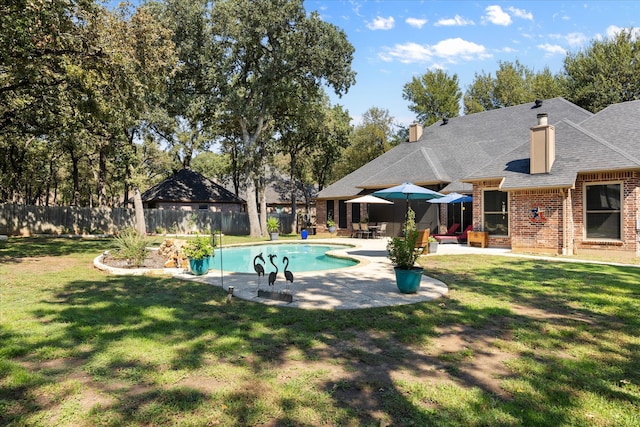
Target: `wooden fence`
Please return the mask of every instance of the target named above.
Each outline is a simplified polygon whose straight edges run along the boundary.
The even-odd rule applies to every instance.
[[[115,234],[122,229],[135,226],[135,210],[126,208],[91,208],[64,206],[40,206],[9,204],[0,204],[0,234],[15,235],[54,234]],[[225,213],[205,211],[193,211],[158,209],[145,209],[144,214],[147,233],[167,233],[188,234],[198,232],[203,233],[220,230],[228,235],[248,235],[250,231],[248,213]],[[272,214],[279,219],[281,232],[288,232],[292,227],[293,216],[288,214]]]

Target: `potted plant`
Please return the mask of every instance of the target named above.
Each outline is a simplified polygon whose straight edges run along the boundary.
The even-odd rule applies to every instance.
[[[423,271],[422,267],[416,267],[415,263],[420,254],[415,250],[415,246],[418,240],[418,232],[415,225],[415,212],[409,208],[407,215],[407,220],[404,226],[404,237],[393,237],[387,245],[388,257],[394,265],[394,269],[396,277],[396,283],[401,293],[415,293],[419,289]]]
[[[207,273],[210,268],[211,259],[214,255],[214,247],[209,236],[202,236],[198,235],[193,239],[189,240],[183,248],[183,253],[188,259],[191,272],[196,275],[202,275]]]
[[[437,251],[439,242],[438,241],[435,237],[431,236],[429,236],[428,241],[428,253],[436,253]]]
[[[330,233],[334,233],[336,230],[336,224],[332,216],[329,216],[327,220],[327,224],[328,230]]]
[[[267,230],[270,235],[271,240],[278,240],[279,232],[279,222],[278,218],[274,217],[269,217],[266,224]]]

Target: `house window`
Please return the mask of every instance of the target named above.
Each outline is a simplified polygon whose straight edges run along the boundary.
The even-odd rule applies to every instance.
[[[621,239],[621,230],[622,212],[621,207],[622,193],[622,185],[619,183],[610,183],[608,184],[586,185],[585,222],[586,238],[591,239]]]
[[[492,235],[502,235],[507,236],[509,233],[508,222],[508,193],[502,191],[492,190],[490,191],[484,191],[483,205],[484,221],[484,230],[489,232]]]

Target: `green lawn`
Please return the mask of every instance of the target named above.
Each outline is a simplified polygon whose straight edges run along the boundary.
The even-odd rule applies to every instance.
[[[442,256],[421,258],[426,273],[449,284],[448,298],[408,306],[350,311],[313,311],[267,306],[236,299],[227,305],[224,292],[217,287],[167,278],[110,276],[93,268],[92,258],[113,246],[110,240],[12,239],[0,247],[0,425],[111,426],[131,425],[312,426],[414,425],[421,426],[640,426],[640,269],[635,268],[482,256]]]

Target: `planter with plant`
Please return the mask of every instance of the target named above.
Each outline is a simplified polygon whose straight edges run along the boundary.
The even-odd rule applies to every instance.
[[[202,236],[198,235],[193,239],[189,240],[183,248],[183,253],[188,259],[191,272],[196,275],[202,275],[207,273],[210,268],[211,260],[214,255],[214,248],[210,236]]]
[[[415,263],[420,254],[414,249],[418,239],[418,232],[415,225],[415,212],[409,208],[407,215],[407,219],[404,225],[403,231],[404,237],[393,237],[387,245],[388,257],[394,265],[394,269],[396,277],[396,283],[401,293],[416,293],[420,285],[423,271],[422,267],[416,267]]]
[[[266,224],[267,230],[270,235],[271,240],[278,240],[279,232],[279,226],[280,226],[278,218],[274,217],[269,217]]]
[[[429,236],[428,241],[428,253],[436,253],[437,251],[439,242],[438,241],[435,237],[431,236]]]
[[[336,230],[336,224],[332,216],[329,216],[327,220],[327,226],[328,230],[330,233],[334,233]]]

